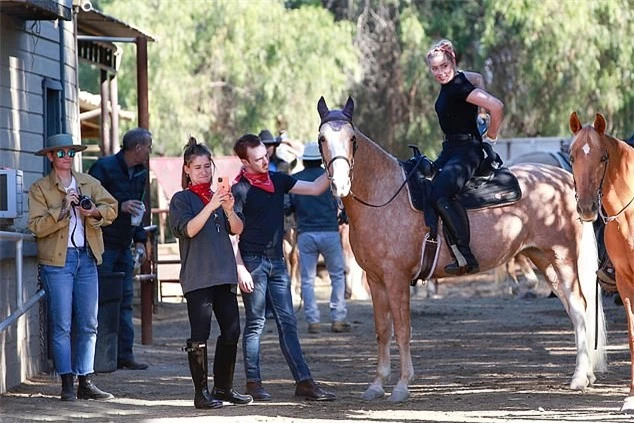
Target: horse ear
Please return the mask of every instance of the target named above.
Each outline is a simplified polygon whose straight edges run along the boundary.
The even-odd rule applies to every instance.
[[[595,120],[593,125],[596,131],[601,135],[605,134],[606,124],[604,117],[600,114],[596,113]]]
[[[320,118],[323,118],[328,114],[329,110],[327,105],[323,96],[321,96],[318,102],[317,107],[318,112],[320,116]]]
[[[343,110],[343,114],[352,119],[354,108],[354,103],[353,99],[349,96]]]
[[[576,111],[573,111],[571,115],[570,116],[569,123],[570,129],[573,134],[575,134],[581,130],[582,129],[582,125],[577,115]]]

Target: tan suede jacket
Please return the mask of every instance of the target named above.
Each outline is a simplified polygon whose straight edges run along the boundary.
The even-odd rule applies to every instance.
[[[62,201],[66,195],[66,191],[53,170],[50,174],[38,180],[31,185],[29,192],[29,215],[28,226],[37,239],[38,258],[39,264],[58,266],[65,266],[69,232],[70,220],[67,216],[58,221],[62,208]],[[104,246],[101,227],[112,223],[116,217],[118,208],[117,202],[100,183],[98,180],[86,174],[73,172],[72,173],[76,180],[79,192],[91,198],[101,214],[101,220],[90,217],[84,219],[86,241],[97,261],[97,265],[101,263]]]

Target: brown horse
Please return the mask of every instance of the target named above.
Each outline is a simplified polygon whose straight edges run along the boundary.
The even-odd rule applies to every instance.
[[[605,134],[606,124],[604,117],[600,113],[596,115],[593,125],[582,126],[577,115],[574,111],[569,118],[570,128],[574,135],[570,149],[570,154],[578,199],[578,213],[582,220],[588,222],[596,220],[599,215],[606,224],[604,238],[608,254],[616,270],[616,286],[624,306],[628,323],[628,334],[631,357],[634,357],[634,191],[634,149],[623,141]],[[634,366],[632,364],[630,390],[621,409],[624,412],[634,412]]]
[[[385,396],[384,385],[390,376],[390,342],[393,332],[400,352],[400,377],[390,396],[391,401],[405,401],[409,396],[408,385],[414,374],[410,349],[410,280],[419,272],[423,239],[428,230],[422,214],[412,208],[404,183],[405,175],[397,159],[356,129],[352,122],[354,104],[350,98],[343,110],[329,110],[322,97],[317,106],[321,119],[319,142],[322,156],[331,180],[331,190],[342,199],[350,221],[350,241],[359,265],[366,271],[372,297],[378,346],[377,376],[362,396],[366,401]],[[595,381],[594,371],[605,369],[605,328],[600,296],[596,296],[594,272],[597,264],[596,243],[591,224],[582,224],[576,216],[573,182],[570,173],[554,167],[525,164],[511,168],[521,184],[523,198],[512,205],[469,212],[471,227],[471,245],[483,271],[499,266],[520,252],[529,257],[543,273],[562,302],[574,326],[577,352],[576,367],[570,385],[571,389],[582,389]],[[452,258],[443,243],[433,278],[445,277],[444,267]],[[594,350],[594,317],[598,318],[598,349]]]

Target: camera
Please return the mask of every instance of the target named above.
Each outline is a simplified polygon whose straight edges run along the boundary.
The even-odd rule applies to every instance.
[[[79,195],[78,200],[78,202],[74,202],[73,201],[72,206],[79,206],[84,209],[89,211],[92,207],[93,202],[92,201],[90,197],[83,195]]]

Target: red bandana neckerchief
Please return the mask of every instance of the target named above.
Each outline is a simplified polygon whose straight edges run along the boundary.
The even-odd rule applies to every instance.
[[[203,204],[207,204],[211,201],[213,194],[210,187],[212,183],[208,182],[209,183],[191,184],[189,185],[188,189],[198,196],[202,200]]]
[[[270,176],[269,172],[263,173],[247,173],[245,168],[242,168],[239,175],[237,177],[235,182],[239,181],[242,176],[244,176],[252,186],[259,188],[267,192],[272,193],[276,190]]]

